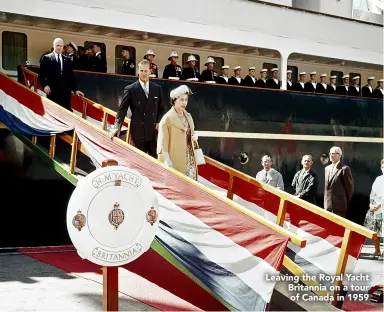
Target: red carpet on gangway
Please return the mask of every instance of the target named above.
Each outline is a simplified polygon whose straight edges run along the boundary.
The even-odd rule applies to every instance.
[[[227,311],[229,310],[208,293],[153,250],[149,250],[138,259],[127,265],[123,266],[124,269],[132,273],[129,279],[119,280],[119,290],[127,295],[132,297],[159,310],[168,311],[194,311],[198,310],[209,311]],[[79,275],[83,273],[91,273],[102,274],[101,267],[79,257],[73,246],[66,247],[32,248],[19,249],[20,252],[42,262],[52,265],[66,272]],[[124,290],[130,287],[123,287],[122,282],[135,286],[135,290],[127,294]],[[93,278],[97,283],[100,279]]]

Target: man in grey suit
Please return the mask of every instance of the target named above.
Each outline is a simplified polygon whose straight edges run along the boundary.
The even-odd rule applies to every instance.
[[[116,120],[111,132],[112,137],[120,134],[120,130],[129,107],[132,112],[130,127],[130,137],[132,145],[157,159],[156,146],[158,126],[161,119],[165,113],[165,107],[162,98],[162,91],[160,86],[149,81],[150,65],[147,60],[143,60],[138,65],[139,75],[139,79],[135,82],[125,87],[123,97],[117,112]]]
[[[316,197],[318,182],[317,176],[312,169],[313,159],[311,155],[303,155],[301,165],[302,163],[303,168],[296,173],[292,182],[292,185],[295,189],[295,193],[294,195],[306,201],[316,205]]]
[[[324,200],[324,209],[333,212],[338,215],[342,217],[346,218],[347,209],[353,193],[354,189],[354,184],[351,169],[340,161],[342,156],[342,151],[340,147],[335,146],[330,149],[330,157],[332,164],[328,165],[325,169],[325,177]]]
[[[256,176],[256,180],[260,182],[262,182],[268,184],[281,190],[284,190],[284,184],[282,176],[279,172],[271,167],[272,165],[272,161],[270,156],[266,155],[262,157],[262,159],[261,163],[264,169],[258,172]]]

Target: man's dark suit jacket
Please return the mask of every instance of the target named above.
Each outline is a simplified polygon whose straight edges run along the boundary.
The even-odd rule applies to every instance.
[[[92,70],[96,72],[106,73],[107,71],[107,63],[106,56],[102,53],[100,53],[96,56],[94,56],[93,61],[93,66]]]
[[[118,109],[115,123],[116,129],[120,129],[129,108],[131,109],[132,114],[131,118],[130,131],[131,138],[135,144],[135,142],[144,141],[149,142],[155,140],[156,124],[157,122],[158,124],[165,113],[165,108],[162,99],[162,91],[160,86],[149,81],[149,93],[148,99],[138,79],[137,81],[126,87],[125,86],[123,98]]]
[[[71,91],[78,91],[77,86],[75,78],[73,74],[73,70],[72,66],[71,61],[68,57],[61,55],[63,64],[61,72],[61,66],[57,61],[55,54],[53,52],[43,56],[41,60],[40,68],[39,73],[39,79],[43,89],[47,86],[49,86],[51,90],[51,94],[47,96],[51,100],[68,109],[71,109]]]
[[[294,177],[292,183],[292,187],[296,188],[295,189],[295,194],[293,195],[297,196],[302,199],[313,204],[316,204],[316,196],[318,183],[318,179],[317,176],[314,171],[310,169],[306,174],[305,172],[302,181],[299,181],[300,175],[303,169],[297,172]]]
[[[354,189],[354,184],[352,174],[350,168],[341,162],[337,165],[336,170],[333,174],[331,172],[333,167],[333,163],[325,168],[325,177],[324,200],[324,209],[331,211],[341,216],[346,217],[347,208],[350,201],[352,197]]]

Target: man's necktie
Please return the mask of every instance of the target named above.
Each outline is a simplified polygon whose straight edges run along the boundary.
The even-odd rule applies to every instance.
[[[58,58],[57,59],[58,65],[60,69],[60,71],[62,71],[61,60],[61,56],[62,55],[58,54]]]
[[[147,85],[146,83],[143,87],[145,93],[147,98],[148,98],[149,92],[147,86]]]

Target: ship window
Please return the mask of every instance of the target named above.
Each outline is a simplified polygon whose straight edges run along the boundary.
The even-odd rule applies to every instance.
[[[276,68],[278,67],[277,64],[269,63],[263,63],[263,69],[267,69],[268,70],[267,73],[267,78],[270,78],[271,76],[271,70],[272,68]]]
[[[122,54],[122,50],[125,45],[116,45],[115,50],[115,73],[117,74],[121,74],[122,65],[123,59]],[[131,46],[127,46],[129,49],[129,56],[133,61],[136,67],[136,50],[135,48]]]
[[[181,66],[184,67],[188,67],[187,62],[189,55],[192,55],[189,53],[183,53],[182,56],[182,62]],[[200,70],[200,56],[196,54],[191,54],[194,55],[197,60],[196,64],[195,68],[196,67],[199,72]]]
[[[352,73],[348,74],[350,75],[350,85],[354,84],[353,83],[353,80],[352,79],[357,76],[359,76],[360,78],[359,82],[359,86],[361,86],[361,81],[362,83],[361,79],[361,74],[357,73]]]
[[[298,67],[296,66],[288,66],[287,68],[288,70],[292,70],[292,74],[291,75],[292,79],[291,79],[293,84],[297,82],[298,78]]]
[[[342,85],[343,83],[343,78],[342,80],[343,74],[343,72],[339,71],[331,71],[331,76],[335,76],[337,77],[336,84],[337,85]]]
[[[9,70],[16,71],[18,66],[26,63],[27,59],[27,38],[26,34],[14,32],[4,31],[2,34],[2,66],[4,70]]]
[[[221,67],[224,66],[224,58],[220,57],[216,57],[212,56],[216,63],[214,65],[214,69],[217,73],[221,73]]]

